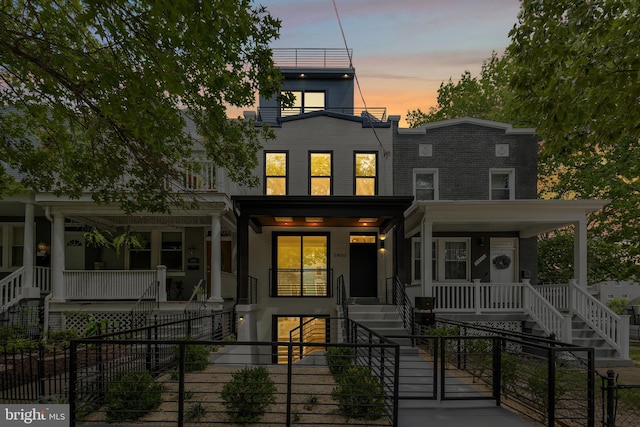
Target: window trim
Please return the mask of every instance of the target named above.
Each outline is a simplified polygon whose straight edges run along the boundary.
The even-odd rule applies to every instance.
[[[515,168],[491,168],[489,171],[489,200],[515,200]],[[500,174],[505,174],[509,176],[509,199],[493,199],[493,191],[494,189],[492,185],[493,176]]]
[[[433,282],[438,283],[453,282],[457,282],[461,281],[470,282],[471,272],[470,252],[471,248],[471,238],[465,237],[434,237],[431,242],[435,248],[432,251],[432,256],[435,257],[435,270],[432,274]],[[445,263],[445,250],[447,242],[465,242],[467,254],[466,265],[466,279],[447,279],[443,276],[446,274]],[[415,261],[419,259],[421,266],[423,262],[422,258],[423,254],[421,252],[421,257],[417,258],[415,254],[415,244],[417,243],[421,245],[422,237],[411,237],[411,275],[412,283],[418,284],[425,278],[416,279],[415,270]],[[433,263],[433,259],[430,261]]]
[[[334,171],[333,151],[308,151],[308,194],[313,196],[312,191],[312,184],[313,178],[328,178],[330,183],[329,188],[329,196],[333,195]],[[311,159],[313,154],[328,154],[330,157],[330,176],[313,175],[311,170],[312,164]]]
[[[413,192],[414,200],[439,200],[439,169],[435,168],[413,168]],[[434,181],[434,186],[433,190],[434,194],[434,199],[417,199],[417,191],[418,191],[416,178],[418,174],[432,174]]]
[[[24,265],[24,258],[20,265],[15,265],[13,257],[13,248],[18,247],[22,248],[21,255],[22,256],[24,249],[24,231],[26,227],[25,223],[21,222],[1,222],[0,226],[2,233],[0,236],[0,261],[0,271],[14,271]],[[16,228],[21,228],[22,230],[23,241],[22,245],[15,245],[13,237]],[[35,224],[34,226],[34,232],[35,230]]]
[[[269,289],[270,297],[275,298],[332,298],[332,285],[331,262],[330,250],[331,246],[331,232],[298,232],[294,231],[288,232],[284,231],[278,232],[272,232],[272,261],[270,275],[270,284]],[[278,288],[278,237],[280,236],[298,236],[301,238],[308,236],[322,236],[326,237],[326,249],[327,253],[326,258],[326,291],[324,295],[304,295],[304,288],[303,275],[301,275],[300,290],[300,295],[278,295]]]
[[[354,196],[372,196],[370,195],[361,195],[357,194],[357,186],[358,178],[374,178],[374,195],[378,195],[378,186],[379,166],[378,151],[353,151],[353,192]],[[356,164],[356,159],[359,154],[373,154],[375,157],[375,176],[359,176],[355,174],[357,169]]]
[[[264,195],[270,196],[267,192],[268,184],[267,186],[268,178],[285,178],[285,195],[289,195],[289,160],[290,158],[288,150],[270,150],[268,151],[264,151],[263,156],[263,191]],[[286,158],[285,163],[285,175],[267,175],[267,158],[268,154],[284,154]]]

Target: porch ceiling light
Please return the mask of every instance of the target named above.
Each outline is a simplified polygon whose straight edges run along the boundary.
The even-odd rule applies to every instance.
[[[306,217],[305,220],[306,222],[313,223],[321,223],[325,220],[321,217]]]
[[[377,218],[361,218],[357,221],[360,223],[373,223],[377,221]]]
[[[278,222],[292,222],[293,220],[293,218],[291,217],[275,217],[275,221]]]

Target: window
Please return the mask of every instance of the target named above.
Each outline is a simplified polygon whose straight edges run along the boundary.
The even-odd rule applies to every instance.
[[[310,195],[332,195],[332,153],[312,153],[309,154],[309,171],[310,178],[309,189]]]
[[[414,196],[416,200],[438,200],[438,175],[436,169],[414,169]]]
[[[286,316],[274,316],[273,337],[276,342],[294,342],[298,343],[321,342],[327,342],[328,332],[328,323],[326,318],[320,317]],[[324,347],[298,346],[292,348],[292,361],[295,363],[303,357],[311,353],[318,351],[325,351]],[[277,355],[277,360],[273,361],[279,364],[284,364],[288,363],[288,346],[279,346],[274,354]]]
[[[463,281],[469,281],[470,272],[470,268],[468,260],[468,254],[469,240],[464,238],[460,239],[452,238],[439,238],[432,241],[432,258],[431,262],[432,274],[432,279],[436,281],[456,280]],[[421,245],[421,238],[412,238],[412,281],[419,282],[421,279],[421,268],[420,270],[422,256]]]
[[[265,195],[287,195],[288,179],[288,152],[265,152]]]
[[[329,296],[328,242],[329,238],[327,233],[309,234],[274,234],[274,244],[275,252],[271,296],[301,296],[306,297],[323,296]]]
[[[421,278],[421,238],[415,236],[412,240],[412,282],[420,282]],[[436,281],[438,277],[437,254],[437,241],[433,239],[432,244],[432,279]]]
[[[129,269],[134,270],[151,270],[151,232],[138,232],[144,239],[144,248],[135,248],[129,247],[128,251],[129,261]]]
[[[183,270],[183,236],[181,231],[161,232],[161,244],[160,259],[161,265],[165,265],[168,270]]]
[[[292,94],[295,98],[292,106],[290,107],[282,108],[281,112],[281,116],[284,117],[315,111],[320,111],[325,109],[325,92],[321,91],[290,91],[286,92]]]
[[[515,198],[514,185],[514,171],[511,169],[495,169],[490,171],[490,200],[511,200]]]
[[[375,195],[377,191],[377,153],[355,153],[354,165],[355,179],[355,195]]]

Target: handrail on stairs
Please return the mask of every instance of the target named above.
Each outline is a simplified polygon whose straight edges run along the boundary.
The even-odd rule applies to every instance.
[[[554,334],[556,339],[565,343],[571,344],[572,340],[572,331],[571,316],[563,314],[559,311],[539,292],[530,283],[529,279],[523,279],[524,292],[523,295],[524,300],[523,305],[526,311],[538,325],[549,335]]]
[[[204,301],[207,299],[206,290],[204,286],[206,283],[204,279],[200,279],[198,283],[194,288],[192,294],[188,300],[185,305],[184,312],[187,313],[192,307],[194,301],[201,303],[200,307],[204,305]]]
[[[394,281],[393,286],[394,286],[393,299],[399,314],[402,317],[404,326],[409,334],[414,335],[414,308],[399,277],[396,276],[393,280]]]
[[[134,329],[145,325],[147,317],[153,312],[154,308],[159,308],[159,290],[160,282],[156,280],[150,283],[130,310],[131,318],[131,328]]]

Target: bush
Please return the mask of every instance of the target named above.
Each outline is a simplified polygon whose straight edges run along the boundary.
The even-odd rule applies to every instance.
[[[231,422],[240,424],[253,423],[257,422],[275,400],[276,387],[268,371],[265,367],[254,367],[242,369],[233,374],[231,381],[223,386],[221,396],[224,401]]]
[[[137,372],[123,375],[109,385],[105,398],[107,419],[110,421],[116,421],[135,420],[158,407],[162,401],[162,386],[154,382],[150,374],[146,372]]]
[[[385,413],[383,387],[381,382],[378,378],[374,376],[370,368],[361,366],[352,366],[346,370],[340,378],[337,386],[333,389],[331,394],[333,399],[339,403],[339,413],[348,418],[362,418],[371,420],[380,418]]]
[[[355,359],[355,351],[353,347],[328,347],[325,354],[326,362],[331,373],[336,381],[352,366]]]
[[[191,344],[185,345],[184,362],[185,372],[189,372],[202,371],[208,366],[209,362],[208,358],[209,354],[209,348],[203,345]],[[177,365],[180,363],[180,345],[175,345],[173,349],[174,361]],[[191,338],[187,339],[191,341]]]
[[[78,332],[74,329],[64,329],[56,331],[47,331],[47,344],[64,348],[68,348],[71,340],[78,338],[79,336]]]

